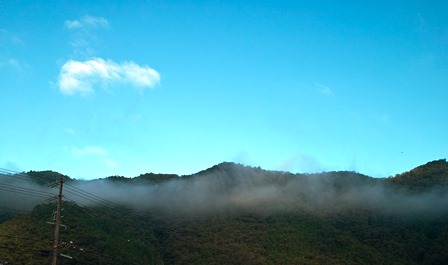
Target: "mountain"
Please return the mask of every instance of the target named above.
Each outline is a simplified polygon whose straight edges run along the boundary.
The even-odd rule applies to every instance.
[[[151,222],[134,216],[104,208],[91,208],[81,207],[75,204],[65,202],[64,206],[60,239],[60,253],[71,257],[71,259],[61,256],[59,264],[163,264],[159,252],[157,240],[152,232]],[[53,225],[46,222],[53,220],[51,214],[56,208],[56,204],[43,204],[36,207],[28,214],[18,216],[0,225],[0,264],[50,264],[52,253]]]
[[[96,181],[80,181],[68,179],[64,191],[65,200],[62,223],[68,227],[61,229],[61,253],[73,258],[59,257],[60,264],[431,264],[444,264],[448,258],[448,197],[444,189],[448,184],[448,166],[446,160],[433,161],[392,178],[379,179],[352,172],[326,172],[318,174],[294,174],[286,172],[272,171],[225,162],[188,176],[149,173],[133,178],[115,176]],[[0,264],[48,264],[52,252],[53,225],[48,224],[56,205],[52,202],[17,200],[31,195],[31,191],[47,192],[42,184],[18,179],[12,184],[27,189],[28,195],[2,191],[0,198],[2,206],[21,207],[20,202],[36,205],[29,213],[5,216],[0,226]],[[57,173],[45,171],[42,179],[37,171],[30,174],[34,178],[53,182],[61,176]]]
[[[138,176],[134,178],[128,178],[121,176],[112,176],[105,178],[105,180],[114,182],[132,184],[158,184],[169,181],[178,179],[180,178],[178,175],[174,174],[160,174],[150,173],[146,173]]]
[[[26,179],[33,183],[35,183],[41,185],[46,186],[52,183],[56,183],[61,177],[65,182],[71,182],[75,180],[73,179],[68,176],[61,174],[61,173],[49,170],[45,170],[47,171],[30,171],[26,173],[18,173],[14,175],[12,175],[16,178],[22,179]]]
[[[417,167],[407,172],[397,175],[389,180],[393,185],[400,186],[407,188],[414,191],[422,191],[431,189],[435,187],[445,187],[448,183],[448,163],[445,158],[438,160],[432,161]]]

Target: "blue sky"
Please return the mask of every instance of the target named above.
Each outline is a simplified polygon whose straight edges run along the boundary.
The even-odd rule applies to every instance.
[[[75,178],[88,179],[117,175],[132,177],[145,172],[191,174],[226,160],[269,169],[304,173],[337,170],[353,170],[376,177],[385,177],[406,171],[418,165],[448,156],[448,109],[446,105],[448,98],[448,4],[440,1],[0,1],[0,167],[15,170],[54,170]]]

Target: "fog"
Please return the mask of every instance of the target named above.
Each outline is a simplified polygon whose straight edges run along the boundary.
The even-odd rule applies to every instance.
[[[22,212],[32,210],[33,207],[46,201],[50,201],[53,196],[52,191],[47,185],[44,186],[40,185],[34,181],[28,176],[20,174],[0,174],[0,213],[4,211]]]
[[[137,179],[130,181],[111,181],[106,179],[91,181],[77,181],[67,182],[64,186],[64,200],[73,201],[83,206],[119,204],[141,212],[148,211],[165,215],[176,215],[180,216],[217,214],[229,212],[252,212],[268,214],[279,212],[298,211],[316,211],[328,213],[354,209],[363,209],[391,215],[418,215],[425,216],[448,213],[448,196],[445,189],[436,188],[422,192],[412,192],[403,188],[392,187],[385,179],[376,179],[351,172],[339,172],[301,175],[282,172],[272,172],[230,164],[221,164],[209,170],[190,176],[186,176],[156,184],[149,184]],[[18,179],[10,176],[0,175],[0,187],[16,186],[24,189],[27,194],[1,189],[0,202],[2,207],[28,210],[45,201],[44,194],[57,195],[57,188],[50,188],[22,178]],[[38,193],[39,197],[29,195]]]

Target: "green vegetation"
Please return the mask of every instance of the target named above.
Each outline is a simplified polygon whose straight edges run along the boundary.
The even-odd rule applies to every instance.
[[[65,202],[62,221],[68,227],[61,229],[61,253],[68,255],[73,259],[59,258],[60,264],[163,264],[168,265],[181,264],[242,264],[246,265],[305,264],[445,264],[448,259],[448,208],[441,203],[436,214],[424,214],[420,211],[397,213],[383,210],[377,205],[369,207],[341,207],[336,210],[294,204],[272,211],[259,208],[250,211],[228,208],[208,214],[187,215],[165,212],[145,212],[143,217],[132,210],[110,207],[85,207]],[[384,192],[393,198],[403,198],[400,194],[409,194],[423,200],[428,197],[435,201],[448,184],[448,163],[444,160],[437,160],[389,179],[375,179],[352,172],[332,172],[320,174],[298,175],[281,172],[272,172],[240,166],[230,163],[224,163],[185,178],[174,175],[145,174],[133,179],[114,177],[107,179],[119,185],[142,183],[156,185],[174,180],[181,182],[213,176],[223,181],[220,187],[233,188],[237,175],[265,178],[268,182],[281,186],[287,185],[287,180],[299,176],[303,185],[310,185],[315,181],[322,181],[337,194],[351,194],[354,190],[381,185],[382,189],[369,190]],[[19,264],[49,264],[52,253],[53,225],[47,224],[56,206],[52,204],[43,204],[36,207],[28,214],[10,215],[0,215],[5,221],[0,224],[0,263]],[[429,197],[428,192],[435,189],[437,197]],[[251,179],[246,185],[260,185]],[[396,209],[405,205],[398,201]],[[405,203],[419,203],[415,199]],[[57,175],[50,173],[52,179]]]
[[[133,178],[128,178],[121,176],[111,176],[106,178],[105,180],[117,183],[138,184],[158,184],[172,180],[180,179],[179,178],[179,176],[174,174],[162,174],[148,173],[144,173],[146,174],[142,174],[137,177]]]
[[[73,181],[71,178],[65,175],[61,174],[60,173],[48,170],[49,171],[30,171],[25,174],[21,174],[19,175],[25,176],[29,176],[31,180],[41,185],[46,185],[57,181],[61,178],[63,178],[65,182],[69,182]]]
[[[391,184],[408,189],[412,191],[418,191],[416,192],[426,191],[435,187],[443,188],[447,188],[448,184],[448,164],[445,158],[440,160],[433,161],[421,166],[415,168],[410,171],[397,175],[395,177],[387,179]]]
[[[62,224],[67,225],[61,227],[60,242],[60,253],[73,257],[71,259],[60,257],[61,264],[163,264],[159,254],[158,244],[152,232],[151,222],[132,216],[123,216],[109,209],[91,208],[82,207],[69,203],[65,203],[63,213]],[[0,225],[0,263],[8,261],[14,264],[49,264],[52,255],[53,225],[47,223],[51,218],[51,214],[57,207],[53,204],[45,204],[37,207],[29,214],[19,216]]]

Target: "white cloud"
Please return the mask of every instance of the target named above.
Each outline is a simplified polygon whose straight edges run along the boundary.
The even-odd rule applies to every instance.
[[[323,171],[323,167],[319,161],[313,156],[308,154],[300,153],[296,153],[282,161],[281,165],[279,167],[280,170],[289,171],[289,172],[308,173],[316,173],[321,172]]]
[[[17,60],[18,59],[12,58],[7,58],[9,59],[1,60],[0,61],[0,68],[6,67],[13,68],[19,70],[31,68],[31,66],[25,63],[22,63]]]
[[[160,80],[160,76],[158,72],[147,66],[140,66],[133,62],[126,62],[119,64],[110,60],[106,60],[99,58],[92,58],[91,60],[81,61],[69,60],[61,67],[58,84],[60,92],[66,95],[72,95],[78,93],[83,95],[87,95],[93,93],[93,85],[98,83],[106,86],[115,83],[127,83],[140,89],[151,88],[158,84]]]
[[[414,25],[415,24],[417,31],[421,32],[422,33],[426,31],[427,25],[426,19],[420,14],[422,13],[417,13],[416,16],[415,21]]]
[[[104,159],[104,162],[107,168],[112,169],[118,168],[119,166],[119,164],[115,161],[108,159]]]
[[[377,122],[382,123],[388,123],[390,122],[390,118],[388,114],[384,113],[375,113],[377,114],[373,114],[373,117]]]
[[[22,46],[24,45],[24,41],[20,38],[17,36],[12,36],[11,38],[11,42],[14,44]]]
[[[71,153],[75,156],[80,157],[90,155],[101,156],[99,157],[105,156],[108,154],[106,150],[101,147],[97,146],[88,146],[81,148],[75,147],[71,148]]]
[[[22,46],[25,44],[23,40],[19,37],[13,33],[11,33],[7,30],[2,28],[0,28],[0,43],[4,44],[7,43],[11,43],[15,45]]]
[[[1,168],[13,171],[19,172],[23,171],[19,165],[15,162],[11,161],[6,161],[5,163],[1,165]]]
[[[70,43],[72,47],[75,56],[81,56],[86,59],[96,53],[95,44],[97,41],[97,37],[94,31],[100,29],[109,28],[109,24],[108,20],[102,17],[95,17],[86,15],[76,20],[66,20],[63,26],[72,32],[72,39]]]
[[[317,88],[319,92],[327,96],[332,96],[334,94],[331,88],[328,87],[320,84],[318,83],[314,83],[314,84]]]
[[[0,68],[10,68],[18,70],[28,69],[32,67],[28,64],[23,62],[13,57],[10,57],[10,54],[15,55],[10,48],[17,49],[15,48],[24,46],[24,41],[14,34],[6,30],[7,29],[0,28],[0,46],[4,46],[5,49],[0,49]]]
[[[96,28],[100,27],[102,28],[106,28],[110,25],[109,24],[108,20],[102,17],[95,17],[87,15],[86,15],[77,20],[66,20],[64,24],[65,27],[72,30],[76,29],[87,28],[85,27]]]
[[[78,134],[74,129],[70,128],[65,128],[64,131],[65,133],[73,137],[78,137]]]
[[[69,149],[70,153],[77,158],[86,161],[86,160],[95,161],[101,161],[106,168],[111,169],[115,169],[119,167],[119,163],[113,160],[109,157],[109,153],[103,148],[99,146],[86,146],[82,148],[77,147],[73,147]]]
[[[9,67],[20,68],[20,65],[17,60],[13,58],[9,58],[9,59],[1,61],[0,62],[0,67]]]

